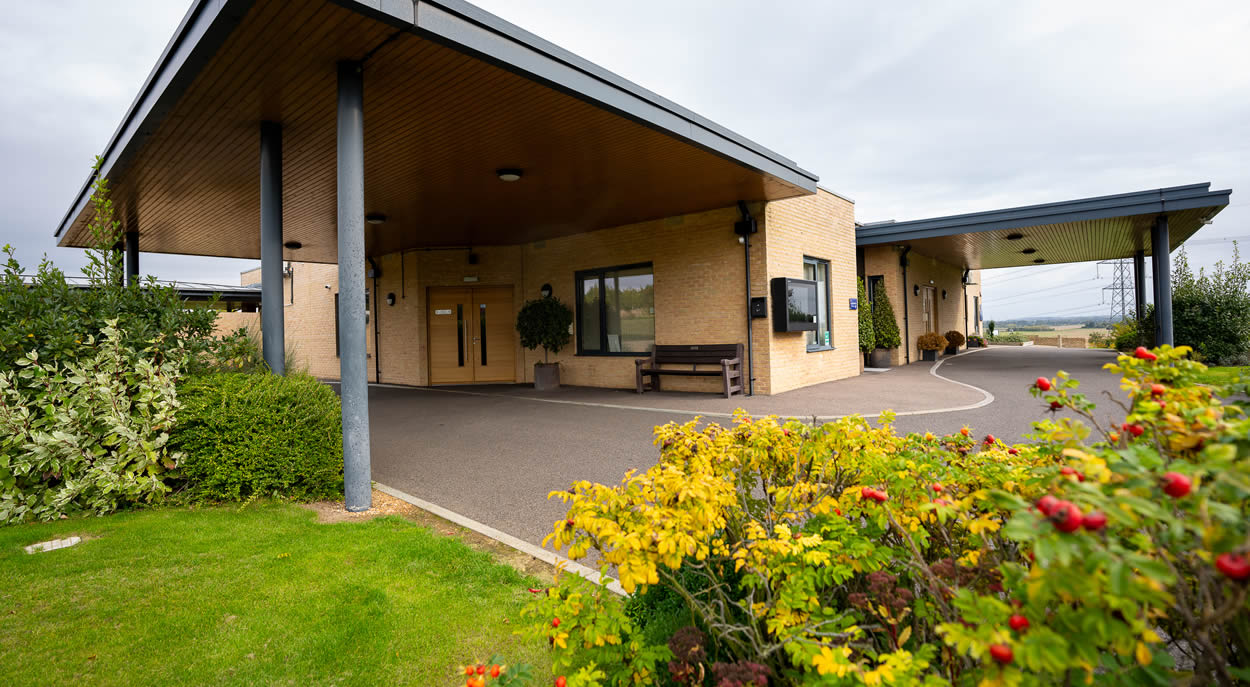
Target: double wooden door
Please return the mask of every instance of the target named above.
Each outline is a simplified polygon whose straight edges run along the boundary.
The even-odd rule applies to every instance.
[[[473,287],[433,288],[429,290],[427,319],[429,339],[430,384],[445,384],[487,382],[514,382],[516,378],[516,346],[512,287]]]

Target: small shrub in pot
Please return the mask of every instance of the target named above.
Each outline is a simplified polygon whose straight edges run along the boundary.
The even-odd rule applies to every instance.
[[[960,332],[956,330],[952,330],[945,333],[944,336],[947,340],[946,353],[949,354],[953,354],[957,353],[960,346],[964,345],[965,341],[964,335]]]
[[[549,356],[552,352],[558,354],[572,339],[570,328],[573,322],[573,311],[554,296],[546,296],[525,302],[518,314],[516,328],[520,336],[521,343],[527,350],[535,350],[541,346],[544,350],[544,363],[535,363],[535,388],[540,391],[559,387],[559,370],[558,363],[549,363]]]
[[[917,340],[917,346],[922,351],[924,360],[931,361],[936,359],[936,352],[947,347],[949,342],[944,336],[935,332],[931,332],[920,335]]]

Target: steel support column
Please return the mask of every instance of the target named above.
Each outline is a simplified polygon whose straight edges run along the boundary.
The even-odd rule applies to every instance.
[[[1174,345],[1172,314],[1172,298],[1170,278],[1170,248],[1168,219],[1166,215],[1159,215],[1152,229],[1152,256],[1155,306],[1154,310],[1155,320],[1156,345]]]
[[[139,278],[139,233],[131,230],[125,233],[125,284],[129,286],[138,282]]]
[[[362,63],[345,61],[338,64],[337,141],[337,210],[339,281],[340,365],[342,420],[346,509],[355,513],[371,508],[371,479],[366,342],[367,334],[365,283],[363,136],[363,88]]]
[[[1144,255],[1144,250],[1137,250],[1134,256],[1134,274],[1135,296],[1135,317],[1139,323],[1144,319],[1146,302]]]
[[[260,230],[262,303],[261,308],[262,347],[264,360],[273,373],[280,375],[285,374],[285,365],[283,273],[282,178],[282,125],[275,122],[262,122],[260,128]]]

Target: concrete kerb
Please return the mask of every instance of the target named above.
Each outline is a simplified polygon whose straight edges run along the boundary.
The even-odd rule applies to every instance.
[[[428,512],[487,537],[555,567],[576,574],[597,584],[601,584],[614,593],[623,596],[628,595],[615,577],[605,576],[587,566],[561,557],[549,551],[477,521],[383,484],[374,483],[374,488]]]

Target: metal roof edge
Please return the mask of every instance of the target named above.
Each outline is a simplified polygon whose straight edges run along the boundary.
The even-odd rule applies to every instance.
[[[194,0],[118,125],[101,155],[101,172],[105,177],[129,150],[147,119],[157,110],[158,101],[165,100],[164,106],[169,107],[189,81],[203,66],[203,58],[197,63],[191,60],[196,49],[209,46],[202,39],[207,35],[222,43],[255,0]],[[82,211],[90,197],[89,190],[97,175],[94,171],[89,174],[54,233],[54,238],[60,238],[66,229]],[[188,37],[198,33],[195,41],[188,44]],[[166,73],[171,69],[178,73]]]
[[[854,205],[856,201],[852,198],[820,184],[816,184],[817,188],[840,198]]]
[[[1203,183],[1050,203],[900,222],[857,228],[857,245],[874,245],[895,241],[988,230],[1016,228],[1125,215],[1227,205],[1232,190],[1209,191],[1210,183]]]

